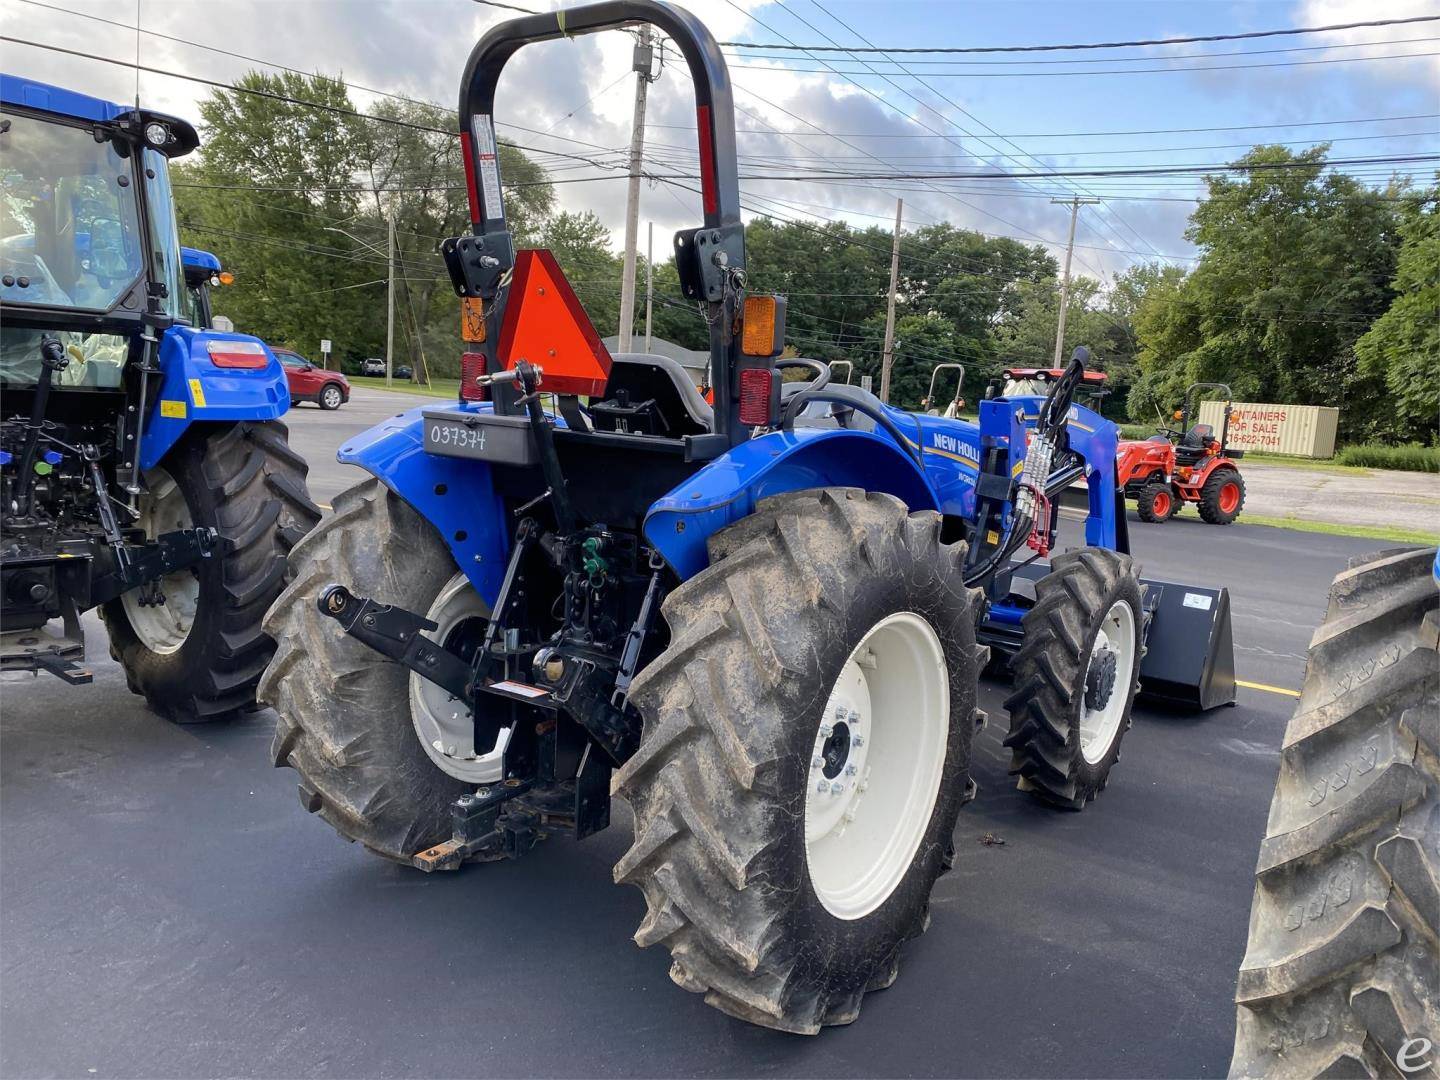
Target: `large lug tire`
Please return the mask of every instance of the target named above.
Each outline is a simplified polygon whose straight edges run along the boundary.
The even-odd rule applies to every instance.
[[[1327,614],[1312,639],[1303,692],[1284,736],[1276,790],[1258,861],[1247,948],[1237,981],[1237,1020],[1232,1076],[1432,1076],[1440,1072],[1440,966],[1437,961],[1440,909],[1440,663],[1440,594],[1431,578],[1435,549],[1394,550],[1354,561],[1331,585]]]
[[[1164,523],[1172,517],[1178,508],[1175,492],[1171,486],[1163,482],[1153,482],[1141,489],[1136,498],[1138,515],[1142,521],[1149,523]]]
[[[412,720],[411,673],[343,632],[338,623],[320,613],[315,601],[326,586],[338,582],[358,594],[426,613],[454,582],[457,567],[440,536],[412,507],[372,478],[337,496],[333,511],[292,553],[294,579],[269,612],[264,626],[280,645],[260,684],[260,698],[279,714],[272,744],[273,763],[298,772],[300,804],[330,824],[341,836],[381,856],[408,865],[415,853],[451,837],[451,803],[477,786],[438,768]]]
[[[1141,659],[1142,595],[1132,558],[1106,549],[1084,548],[1054,557],[1050,573],[1036,583],[1036,600],[1023,619],[1023,644],[1011,663],[1015,689],[1006,701],[1011,726],[1004,743],[1012,752],[1011,773],[1019,776],[1018,786],[1044,802],[1079,811],[1107,785],[1110,772],[1119,759],[1121,743],[1130,724]]]
[[[255,706],[256,685],[276,646],[262,630],[262,617],[285,585],[288,553],[321,516],[306,489],[307,464],[289,445],[286,426],[278,422],[195,426],[168,455],[153,475],[154,493],[163,487],[166,513],[146,504],[154,495],[142,497],[143,520],[154,533],[180,527],[214,526],[230,549],[161,580],[168,605],[148,608],[138,603],[138,592],[103,604],[99,612],[108,629],[111,656],[123,666],[131,691],[144,696],[155,711],[177,723],[230,719]]]
[[[642,745],[616,776],[612,789],[635,809],[635,840],[613,874],[643,891],[649,911],[634,937],[639,946],[662,944],[672,953],[671,979],[729,1015],[767,1027],[808,1034],[856,1019],[863,995],[895,980],[902,944],[926,929],[932,884],[951,862],[954,820],[970,793],[969,756],[974,727],[977,671],[986,651],[974,644],[978,593],[961,585],[964,545],[941,543],[941,518],[930,512],[912,514],[894,497],[848,489],[825,489],[779,495],[710,540],[711,566],[676,589],[663,604],[672,642],[636,679],[631,697],[645,718]],[[879,829],[879,841],[843,833],[858,817],[864,816]],[[871,755],[851,776],[845,755],[862,748]],[[903,775],[914,797],[887,802]],[[895,707],[906,683],[917,687],[907,709]],[[843,711],[857,726],[845,732],[834,714]],[[827,787],[812,800],[823,773]]]
[[[1218,468],[1206,480],[1201,490],[1197,508],[1202,519],[1209,524],[1228,525],[1237,519],[1243,507],[1245,498],[1245,487],[1243,477],[1236,468]]]

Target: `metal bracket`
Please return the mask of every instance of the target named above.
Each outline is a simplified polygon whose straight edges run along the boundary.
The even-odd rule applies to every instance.
[[[412,858],[412,865],[426,872],[458,868],[467,858],[488,847],[494,847],[497,855],[509,853],[499,826],[499,817],[502,805],[533,788],[533,780],[509,779],[499,783],[481,787],[472,795],[465,795],[452,804],[452,836],[449,840],[416,853]]]
[[[89,607],[98,606],[123,594],[180,570],[188,568],[218,552],[223,554],[229,543],[212,527],[198,527],[165,533],[142,546],[120,544],[112,545],[117,565],[115,570],[96,579],[91,584],[86,598]],[[108,519],[114,524],[112,513]]]
[[[335,619],[346,632],[382,655],[399,663],[466,702],[471,699],[472,667],[457,656],[423,635],[420,631],[437,629],[437,624],[403,608],[380,604],[370,599],[354,595],[342,585],[332,584],[324,589],[317,600],[317,608],[323,615]]]

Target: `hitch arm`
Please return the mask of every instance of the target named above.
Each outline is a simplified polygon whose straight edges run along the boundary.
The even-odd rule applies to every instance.
[[[320,613],[338,621],[344,631],[382,655],[399,663],[466,702],[471,698],[472,667],[438,644],[423,635],[421,630],[437,630],[437,624],[403,608],[380,604],[370,599],[354,595],[342,585],[332,584],[324,589],[316,601]]]

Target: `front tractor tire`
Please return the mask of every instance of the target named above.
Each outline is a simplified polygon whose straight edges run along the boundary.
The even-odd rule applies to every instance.
[[[1012,660],[1014,688],[1006,703],[1011,726],[1004,743],[1012,752],[1011,773],[1019,776],[1018,786],[1040,800],[1062,808],[1080,810],[1103,790],[1118,759],[1139,683],[1142,616],[1141,588],[1131,557],[1108,549],[1084,548],[1054,557],[1050,573],[1035,584],[1035,603],[1023,617],[1023,644]]]
[[[1435,957],[1440,930],[1440,662],[1440,593],[1431,577],[1435,548],[1394,550],[1355,560],[1331,585],[1327,613],[1312,638],[1302,694],[1284,735],[1275,793],[1257,864],[1247,947],[1237,979],[1237,1019],[1231,1076],[1435,1076],[1440,1070],[1440,971]]]
[[[256,685],[275,648],[260,626],[265,613],[284,586],[289,551],[321,516],[306,489],[307,464],[288,444],[287,427],[278,422],[196,425],[147,477],[147,492],[140,498],[141,524],[152,537],[175,528],[215,527],[228,549],[157,582],[164,604],[148,602],[154,595],[137,589],[101,606],[100,615],[108,630],[111,656],[123,666],[131,691],[144,696],[152,709],[178,724],[229,719],[255,707]]]
[[[489,611],[461,574],[437,530],[376,479],[368,479],[337,496],[333,512],[295,548],[291,561],[295,577],[267,615],[265,627],[280,644],[259,688],[260,698],[279,713],[271,749],[274,764],[298,772],[300,804],[332,826],[341,836],[385,858],[409,865],[415,853],[451,837],[451,803],[481,783],[500,779],[500,754],[475,756],[470,712],[437,688],[353,638],[316,608],[316,599],[330,583],[422,613],[440,625],[432,637],[461,652],[477,642]]]
[[[1155,481],[1144,486],[1137,495],[1137,512],[1140,519],[1147,523],[1164,523],[1174,515],[1178,508],[1176,495],[1171,485],[1160,481]]]
[[[710,539],[711,566],[679,587],[664,602],[671,644],[635,681],[631,698],[644,717],[643,741],[612,786],[635,810],[635,840],[613,871],[616,881],[639,886],[649,908],[634,940],[670,950],[672,980],[732,1016],[767,1027],[808,1034],[856,1019],[865,992],[886,987],[896,978],[901,947],[926,928],[932,886],[951,861],[952,834],[959,809],[973,790],[968,776],[978,672],[985,651],[974,644],[978,593],[961,585],[964,545],[942,543],[939,515],[910,512],[892,496],[849,489],[822,489],[763,499],[756,512]]]
[[[1243,477],[1236,468],[1217,468],[1206,480],[1201,489],[1197,507],[1202,520],[1209,524],[1226,525],[1233,523],[1239,516],[1243,507],[1246,493]]]

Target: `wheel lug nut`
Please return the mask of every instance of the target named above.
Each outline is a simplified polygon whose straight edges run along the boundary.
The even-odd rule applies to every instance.
[[[812,768],[821,768],[824,763],[824,757],[817,755],[812,760]]]
[[[846,705],[840,704],[836,706],[835,713],[835,720],[845,720],[847,713]]]
[[[816,792],[823,794],[828,790],[829,784],[822,778],[817,785]]]
[[[853,710],[848,713],[848,721],[851,726],[855,725],[859,723],[861,719],[861,714],[857,711]]]
[[[851,776],[856,775],[858,771],[857,766],[853,763],[846,764],[845,771],[846,775]]]
[[[843,785],[838,782],[830,783],[829,789],[831,796],[837,796],[841,794],[843,790]]]
[[[857,734],[852,737],[852,744],[855,748],[859,748],[863,746],[865,741],[863,736]]]
[[[823,738],[829,738],[833,732],[833,727],[829,724],[822,724],[819,729],[819,735]]]

